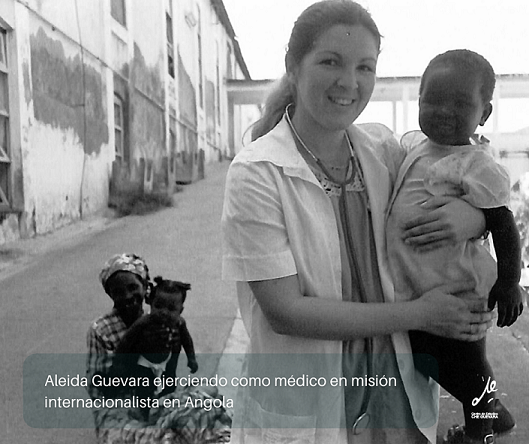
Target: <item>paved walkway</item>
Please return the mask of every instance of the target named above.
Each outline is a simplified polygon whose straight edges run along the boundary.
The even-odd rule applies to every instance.
[[[97,276],[104,261],[115,252],[134,251],[144,256],[153,274],[189,282],[193,285],[184,312],[198,352],[219,357],[224,351],[224,358],[214,359],[202,366],[199,374],[207,375],[236,364],[237,360],[225,358],[243,352],[247,339],[241,320],[237,316],[237,305],[233,285],[220,281],[220,219],[225,174],[228,162],[208,166],[206,179],[186,186],[184,191],[175,195],[175,206],[148,216],[115,219],[97,217],[72,225],[50,235],[0,246],[0,306],[2,366],[0,376],[0,444],[94,444],[93,432],[90,428],[78,429],[33,429],[24,422],[22,398],[22,371],[24,360],[35,353],[85,353],[85,332],[91,320],[110,309],[111,303],[100,287]],[[494,329],[489,336],[489,356],[496,374],[499,390],[497,394],[512,411],[519,425],[514,433],[497,441],[501,444],[529,444],[529,426],[525,420],[529,407],[529,389],[526,376],[529,365],[529,315],[527,310],[513,329]],[[463,420],[459,402],[444,394],[441,403],[439,439],[449,426]]]
[[[153,277],[159,274],[165,277],[192,283],[192,287],[187,299],[184,312],[197,352],[219,357],[224,349],[237,314],[237,304],[233,285],[222,282],[220,278],[220,255],[221,249],[220,226],[224,179],[229,163],[223,162],[208,167],[206,179],[184,187],[183,192],[175,194],[175,206],[147,216],[135,216],[118,219],[95,218],[75,224],[50,235],[31,240],[16,242],[0,247],[0,311],[2,368],[0,372],[0,443],[11,444],[94,444],[94,437],[92,429],[33,429],[24,423],[22,374],[24,359],[36,353],[67,353],[86,354],[85,335],[91,320],[111,309],[111,301],[103,291],[98,280],[98,273],[106,259],[116,252],[132,251],[140,254],[146,259]],[[218,360],[213,359],[201,366],[200,374],[213,374]]]

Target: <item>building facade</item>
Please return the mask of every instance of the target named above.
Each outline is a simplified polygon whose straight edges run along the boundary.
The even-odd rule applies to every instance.
[[[246,79],[250,77],[223,4],[220,0],[0,0],[0,244],[22,237],[28,237],[49,232],[105,208],[116,193],[137,190],[171,193],[178,182],[187,183],[203,177],[208,163],[220,161],[233,150],[232,144],[242,139],[242,123],[253,119],[242,113],[258,115],[258,109],[232,112],[225,84],[227,79]]]

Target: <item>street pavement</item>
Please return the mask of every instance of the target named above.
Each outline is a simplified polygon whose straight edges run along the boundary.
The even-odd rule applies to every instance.
[[[238,313],[234,286],[220,280],[220,260],[221,250],[220,219],[227,162],[207,165],[205,179],[185,186],[183,191],[174,195],[175,206],[149,215],[116,219],[104,215],[90,218],[59,230],[52,234],[0,246],[0,339],[2,360],[0,390],[0,444],[95,444],[94,435],[89,423],[83,428],[32,428],[24,420],[23,387],[22,374],[26,358],[39,354],[84,354],[86,350],[85,335],[91,320],[111,309],[111,301],[103,291],[98,280],[98,273],[107,258],[118,252],[135,252],[145,258],[151,271],[151,277],[158,275],[192,284],[185,306],[184,314],[198,355],[213,357],[202,362],[198,375],[221,374],[228,366],[233,375],[248,339]],[[493,328],[488,339],[489,358],[495,371],[498,389],[497,394],[517,419],[517,428],[509,435],[496,440],[501,444],[529,444],[529,426],[525,421],[529,407],[529,388],[526,377],[529,366],[529,309],[512,328]],[[439,442],[449,426],[462,421],[461,407],[458,402],[443,392],[440,404]]]
[[[94,218],[33,240],[16,242],[3,246],[0,262],[0,303],[2,368],[1,372],[0,443],[11,444],[94,444],[94,433],[90,428],[74,429],[35,429],[25,424],[23,413],[23,389],[22,372],[25,359],[35,353],[71,353],[84,354],[86,350],[86,332],[92,320],[111,309],[111,300],[104,292],[98,280],[98,274],[104,263],[112,254],[123,252],[134,252],[144,257],[151,271],[151,277],[158,275],[171,279],[192,283],[183,314],[186,320],[198,354],[220,356],[227,343],[237,312],[237,303],[233,285],[220,280],[220,255],[221,251],[220,222],[223,194],[223,185],[228,163],[224,162],[209,167],[207,179],[183,187],[183,191],[174,195],[175,206],[149,215],[116,219]],[[214,372],[217,362],[208,362],[199,372],[206,374]]]

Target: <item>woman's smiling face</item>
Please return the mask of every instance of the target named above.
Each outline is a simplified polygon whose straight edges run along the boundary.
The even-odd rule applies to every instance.
[[[378,42],[374,35],[361,25],[340,25],[333,26],[321,34],[315,42],[311,51],[306,55],[298,66],[293,67],[290,73],[296,89],[295,121],[309,131],[333,131],[346,129],[361,114],[370,99],[375,85],[378,54]]]

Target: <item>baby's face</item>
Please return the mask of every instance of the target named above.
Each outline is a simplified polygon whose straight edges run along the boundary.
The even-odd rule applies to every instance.
[[[426,76],[419,101],[419,123],[423,132],[436,143],[444,145],[469,145],[469,139],[474,133],[478,125],[483,125],[492,111],[491,105],[483,102],[480,91],[482,82],[475,76],[464,75],[461,71],[453,67],[435,66],[430,69]]]
[[[182,313],[183,309],[183,295],[180,293],[166,293],[162,291],[158,291],[154,300],[151,307],[151,313],[163,313],[169,316],[176,321],[180,318],[180,314]]]

